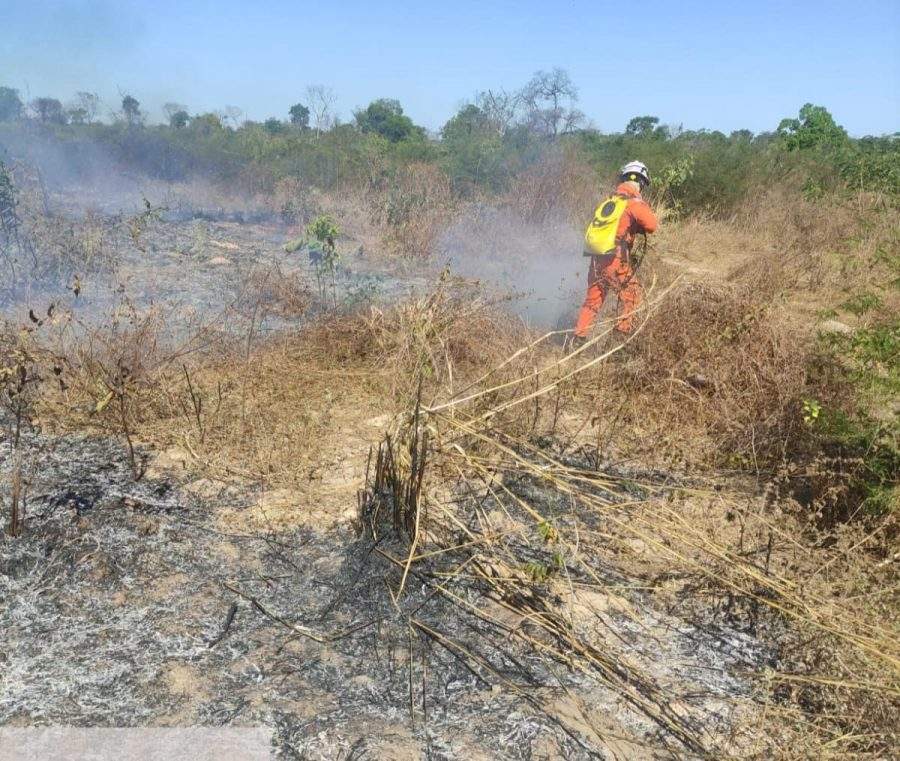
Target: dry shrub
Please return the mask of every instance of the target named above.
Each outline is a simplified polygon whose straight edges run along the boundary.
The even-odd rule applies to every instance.
[[[598,662],[596,642],[570,624],[553,592],[553,577],[564,574],[608,591],[608,581],[591,576],[590,562],[610,563],[642,589],[641,601],[672,610],[702,626],[726,625],[747,632],[776,653],[766,664],[749,665],[760,689],[739,713],[737,729],[722,741],[671,722],[666,729],[687,744],[696,738],[711,757],[805,758],[858,753],[883,754],[896,743],[897,648],[896,619],[886,602],[896,599],[896,567],[889,561],[871,562],[882,538],[862,525],[842,525],[829,532],[810,534],[783,501],[772,503],[718,480],[697,479],[669,489],[671,474],[645,472],[635,480],[595,467],[573,445],[555,426],[560,402],[566,407],[566,428],[589,414],[578,394],[560,398],[561,382],[583,389],[602,384],[601,415],[608,417],[616,405],[608,400],[626,396],[633,417],[651,416],[686,437],[698,428],[723,446],[753,452],[741,433],[778,453],[795,422],[790,395],[803,384],[802,360],[780,367],[791,354],[791,335],[772,329],[753,294],[733,289],[687,288],[654,305],[650,320],[626,349],[641,357],[596,373],[606,365],[591,344],[563,358],[550,352],[498,354],[492,371],[461,392],[420,407],[415,393],[408,396],[411,410],[382,443],[375,475],[360,498],[361,519],[371,527],[376,511],[389,506],[408,546],[399,553],[402,578],[426,558],[445,557],[448,570],[433,577],[450,579],[465,564],[473,579],[459,599],[473,600],[487,583],[493,598],[538,623],[511,627],[510,641],[524,633],[547,654],[563,641],[558,658],[571,666],[582,657]],[[667,400],[671,366],[688,373],[683,352],[696,352],[711,364],[718,388],[695,377],[685,400]],[[657,693],[650,684],[642,693],[653,698],[642,706],[650,716],[670,699],[674,685]],[[608,676],[631,666],[604,647]],[[645,678],[638,670],[609,685],[622,691]],[[493,523],[491,498],[504,506],[502,532]],[[421,490],[428,505],[428,521],[416,519]],[[625,486],[629,499],[616,504],[606,496]],[[743,419],[730,422],[727,405],[734,404]],[[656,442],[655,431],[643,430],[646,439]],[[643,374],[628,367],[648,364]],[[699,315],[697,323],[679,319]],[[510,516],[518,508],[515,530]],[[473,495],[468,509],[462,496]],[[660,356],[647,355],[658,345]],[[542,425],[526,426],[529,417]],[[652,405],[669,403],[661,412]]]
[[[854,289],[882,284],[894,277],[875,252],[888,247],[897,234],[897,220],[872,203],[861,209],[840,197],[812,203],[784,188],[773,188],[752,197],[731,219],[718,219],[699,214],[670,223],[664,219],[659,231],[651,240],[651,261],[664,261],[687,273],[691,279],[726,281],[751,289],[761,297],[787,300],[802,313],[802,321],[808,324],[815,316],[815,310],[840,303]]]
[[[240,189],[241,192],[248,195],[263,195],[271,191],[273,183],[273,177],[271,169],[265,166],[261,162],[251,161],[243,165],[238,172],[234,182],[234,186]]]
[[[815,368],[820,363],[833,363],[833,359],[820,356],[815,337],[789,306],[772,302],[758,289],[744,285],[687,284],[674,290],[663,307],[650,315],[640,332],[627,348],[628,358],[616,366],[604,368],[592,398],[605,439],[645,458],[657,458],[691,469],[701,466],[736,468],[761,475],[768,484],[773,502],[789,501],[797,519],[812,530],[830,529],[847,520],[879,518],[859,511],[866,495],[864,456],[838,442],[828,443],[808,419],[810,403],[833,413],[852,415],[858,406],[857,391],[842,373]],[[889,529],[881,535],[887,547],[897,530]]]
[[[262,313],[283,310],[297,302],[289,284],[272,272],[258,282],[251,280],[237,311],[254,313],[243,335],[221,333],[222,320],[211,326],[200,325],[175,342],[160,311],[131,311],[125,304],[102,328],[71,333],[55,343],[55,356],[64,357],[66,389],[48,387],[39,405],[39,416],[59,430],[92,429],[122,437],[131,454],[137,476],[141,471],[139,441],[162,447],[180,446],[193,453],[199,466],[219,474],[234,473],[270,484],[298,487],[308,485],[306,466],[320,461],[329,441],[337,448],[365,419],[364,409],[391,413],[421,385],[425,394],[451,393],[486,365],[500,347],[513,347],[520,339],[514,327],[501,329],[505,321],[494,319],[494,304],[460,281],[444,278],[431,293],[388,308],[333,314],[299,329],[261,338],[255,330]],[[278,288],[289,290],[286,303]]]
[[[541,221],[555,218],[563,214],[579,225],[585,224],[603,194],[609,190],[602,185],[593,169],[575,156],[574,152],[561,150],[547,151],[542,157],[519,174],[504,197],[504,203],[525,218],[534,221]]]
[[[169,415],[172,380],[199,350],[213,354],[222,350],[222,341],[215,329],[200,325],[174,333],[168,310],[159,308],[139,309],[125,298],[116,303],[100,326],[82,324],[66,313],[39,338],[48,349],[42,373],[45,378],[57,377],[57,384],[45,384],[37,406],[38,417],[48,431],[91,429],[123,438],[136,479],[141,477],[144,469],[136,448],[142,429]]]
[[[17,328],[6,320],[1,320],[0,325],[0,421],[7,430],[6,438],[17,448],[23,430],[31,421],[35,404],[39,395],[44,367],[54,364],[48,358],[46,352],[36,345],[28,329]]]
[[[390,251],[409,258],[424,258],[430,253],[433,241],[446,226],[455,208],[455,202],[449,178],[439,167],[424,163],[413,163],[395,170],[386,177],[372,183],[369,193],[369,200],[372,217],[383,232],[383,245]]]
[[[445,274],[431,292],[384,309],[373,307],[348,317],[338,316],[311,326],[303,333],[302,343],[313,348],[317,356],[329,363],[363,365],[387,374],[388,385],[384,389],[394,397],[406,399],[406,393],[422,379],[427,389],[452,393],[454,386],[494,362],[499,352],[512,349],[524,336],[525,331],[500,313],[496,301],[485,298],[477,287]]]
[[[20,299],[73,278],[76,273],[86,274],[110,269],[116,263],[118,256],[115,245],[116,231],[120,221],[88,212],[80,220],[50,212],[43,183],[25,167],[18,167],[11,175],[14,181],[12,192],[15,203],[7,209],[0,230],[0,297],[3,301]]]
[[[452,283],[441,283],[434,292],[384,310],[372,309],[319,321],[294,334],[285,334],[260,344],[243,357],[200,365],[191,370],[195,390],[206,397],[202,425],[191,419],[187,384],[175,383],[174,392],[183,400],[171,406],[174,419],[156,427],[152,435],[168,437],[167,443],[187,444],[203,460],[274,484],[296,486],[304,484],[302,464],[320,460],[330,440],[337,446],[363,422],[366,409],[391,413],[407,404],[421,384],[426,395],[453,389],[483,367],[497,346],[485,337],[500,338],[491,314],[491,304]],[[506,336],[508,346],[514,345],[515,337]]]
[[[306,279],[301,274],[285,272],[279,263],[275,263],[265,268],[252,270],[246,276],[242,284],[240,296],[232,308],[238,311],[246,318],[260,323],[269,315],[275,315],[283,319],[299,318],[306,314],[315,301],[315,295]]]
[[[660,431],[702,431],[715,449],[714,457],[720,464],[761,466],[779,461],[799,434],[801,401],[805,390],[808,350],[800,337],[785,324],[784,315],[748,288],[691,284],[675,290],[662,309],[653,314],[632,347],[638,362],[625,372],[613,372],[609,380],[618,395],[631,401],[638,424],[650,423]]]
[[[140,445],[149,444],[163,448],[181,446],[194,453],[198,465],[218,474],[229,473],[263,479],[273,473],[282,480],[295,477],[299,451],[312,450],[314,438],[328,431],[327,385],[336,379],[287,356],[292,347],[276,340],[263,344],[253,330],[258,321],[252,320],[244,337],[199,327],[177,343],[171,340],[164,315],[157,312],[135,312],[130,319],[69,335],[56,350],[65,357],[64,389],[47,388],[37,411],[45,426],[61,430],[92,430],[121,437],[127,447],[137,478],[144,472]]]
[[[325,192],[317,193],[316,200],[319,209],[334,219],[341,231],[343,238],[349,239],[360,246],[367,256],[380,251],[382,240],[385,232],[372,209],[369,197],[362,188],[356,186],[345,188],[338,192]]]
[[[841,195],[810,201],[783,188],[774,188],[751,199],[723,232],[714,250],[725,248],[735,231],[750,231],[756,243],[754,248],[744,251],[743,263],[738,264],[738,257],[731,258],[736,265],[730,277],[735,281],[751,283],[758,289],[773,295],[783,294],[802,310],[837,306],[856,291],[882,287],[896,277],[896,264],[891,265],[889,251],[896,248],[900,225],[895,214],[875,195],[863,194],[851,199]],[[884,294],[896,306],[898,302],[895,289]]]
[[[286,177],[276,182],[274,187],[267,199],[267,206],[273,214],[278,215],[285,224],[304,226],[310,222],[319,212],[319,204],[316,194],[311,188],[307,187],[297,177]]]

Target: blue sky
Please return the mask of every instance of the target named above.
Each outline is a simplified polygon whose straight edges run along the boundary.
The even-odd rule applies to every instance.
[[[338,113],[348,120],[354,109],[378,97],[396,97],[416,122],[435,130],[479,89],[518,88],[538,69],[565,68],[581,91],[579,106],[601,131],[619,131],[633,115],[654,114],[667,123],[693,128],[770,130],[806,102],[825,105],[854,136],[900,131],[900,0],[849,3],[829,0],[786,2],[759,0],[747,3],[566,1],[470,2],[324,2],[224,0],[193,2],[189,0],[0,0],[0,85],[14,86],[32,97],[48,95],[67,100],[78,90],[94,90],[112,108],[126,91],[138,97],[156,121],[166,100],[188,104],[191,113],[239,106],[249,118],[286,117],[289,106],[301,99],[306,84],[325,84],[335,89]]]

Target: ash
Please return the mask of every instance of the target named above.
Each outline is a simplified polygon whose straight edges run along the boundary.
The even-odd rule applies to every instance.
[[[71,435],[52,439],[31,433],[22,445],[30,465],[26,525],[23,535],[0,543],[0,665],[0,724],[98,726],[266,725],[273,728],[273,753],[289,759],[455,758],[612,758],[632,743],[660,744],[660,728],[591,675],[573,670],[504,638],[503,632],[434,593],[427,566],[411,573],[403,599],[393,602],[400,572],[384,555],[402,555],[402,548],[358,538],[349,525],[256,534],[227,533],[216,524],[216,511],[246,509],[259,494],[251,487],[223,483],[217,496],[198,498],[185,477],[135,481],[120,442],[106,438]],[[604,625],[638,658],[650,663],[655,677],[699,712],[705,732],[727,731],[735,700],[748,690],[730,671],[744,665],[754,646],[746,635],[707,631],[652,610],[634,598],[638,616],[606,615]],[[457,579],[447,587],[475,607],[484,603],[480,589]],[[7,502],[12,446],[0,443],[0,473]],[[585,711],[611,730],[608,737],[565,717]],[[449,641],[475,655],[465,658]]]
[[[465,747],[481,747],[510,758],[529,758],[528,739],[548,730],[540,720],[517,710],[514,699],[495,692],[448,656],[431,651],[418,637],[410,638],[384,587],[388,574],[346,529],[299,531],[261,536],[224,534],[215,527],[215,508],[248,506],[253,496],[225,487],[214,505],[201,503],[169,482],[134,482],[120,445],[107,439],[72,436],[51,442],[34,436],[28,443],[35,466],[24,536],[0,544],[0,626],[4,632],[0,724],[106,726],[267,724],[273,726],[279,750],[286,758],[336,758],[354,748],[358,759],[400,742],[424,748],[434,758],[455,758]],[[295,634],[225,587],[225,583],[258,600],[269,611],[327,637],[346,629],[357,629],[326,645]],[[414,724],[410,719],[410,652],[414,659]],[[10,445],[3,447],[4,476],[8,476]],[[227,632],[224,624],[233,603],[238,606]],[[423,599],[413,591],[407,605],[422,605]],[[422,702],[422,671],[426,669],[426,699]]]

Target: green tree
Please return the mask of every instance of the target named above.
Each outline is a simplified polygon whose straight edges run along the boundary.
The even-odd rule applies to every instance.
[[[308,107],[300,103],[298,103],[290,107],[289,111],[290,121],[293,125],[302,129],[306,129],[309,127],[310,111]]]
[[[0,121],[11,121],[19,118],[21,114],[23,105],[20,99],[18,90],[8,87],[0,87]]]
[[[31,102],[31,108],[39,122],[43,124],[66,124],[66,116],[62,104],[58,99],[46,97],[40,97]]]
[[[800,110],[798,119],[783,119],[779,125],[778,132],[788,150],[803,150],[811,148],[835,148],[843,146],[849,140],[846,131],[835,122],[831,114],[823,107],[807,103]]]
[[[192,133],[200,135],[207,136],[223,131],[223,126],[221,118],[216,113],[206,113],[193,117],[190,121],[190,128]]]
[[[174,102],[168,102],[163,105],[163,110],[170,127],[177,129],[182,129],[188,124],[190,117],[186,106],[182,104]]]
[[[850,187],[860,189],[869,188],[890,193],[900,197],[900,133],[891,136],[875,137],[868,136],[854,141],[843,150],[839,151],[836,161],[841,177]]]
[[[355,118],[357,126],[362,132],[378,134],[391,142],[395,143],[414,136],[424,136],[424,129],[416,126],[409,117],[405,115],[399,102],[394,99],[379,99],[374,101],[364,110],[355,112]]]
[[[445,124],[441,131],[442,138],[446,141],[463,140],[492,129],[486,113],[476,105],[470,104],[465,106]]]
[[[72,106],[66,109],[66,115],[70,124],[81,125],[87,123],[88,118],[88,114],[86,110],[79,106]]]
[[[273,135],[277,135],[285,132],[286,126],[282,121],[274,117],[270,117],[263,122],[263,127],[268,134]]]
[[[491,117],[481,108],[472,103],[464,107],[445,124],[441,131],[442,145],[445,151],[447,169],[453,185],[484,185],[498,189],[505,178],[503,167],[503,139]]]
[[[133,126],[141,123],[143,117],[142,115],[139,101],[131,95],[126,94],[122,99],[122,113],[125,120],[129,125]]]
[[[653,134],[659,123],[659,117],[646,115],[648,116],[636,116],[629,121],[625,129],[625,134],[638,137],[647,137]]]

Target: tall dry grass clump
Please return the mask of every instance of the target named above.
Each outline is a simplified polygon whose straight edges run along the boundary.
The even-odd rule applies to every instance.
[[[65,388],[46,387],[37,415],[58,430],[85,429],[121,436],[138,474],[142,446],[179,447],[193,453],[197,466],[284,487],[304,483],[304,464],[316,461],[323,441],[340,438],[366,421],[366,411],[391,411],[407,405],[411,387],[429,395],[452,393],[488,363],[499,348],[514,346],[522,334],[495,316],[496,305],[472,287],[447,277],[420,297],[385,308],[373,307],[323,316],[296,331],[261,337],[255,331],[260,308],[272,313],[291,313],[305,303],[286,281],[252,278],[229,319],[222,317],[174,341],[159,310],[116,312],[105,325],[53,338],[54,354],[63,363]],[[243,334],[221,330],[227,324],[245,325]],[[252,297],[266,305],[254,307],[247,300]],[[283,306],[273,303],[280,294],[286,298]],[[248,313],[258,317],[248,323]]]
[[[412,163],[405,166],[393,169],[372,179],[367,194],[367,199],[372,220],[383,231],[381,244],[389,251],[406,258],[425,258],[430,253],[433,241],[447,226],[457,205],[448,177],[445,172],[435,165],[424,163]]]
[[[502,203],[525,219],[534,222],[552,220],[561,214],[580,226],[586,222],[603,195],[611,190],[590,166],[581,160],[572,149],[557,148],[546,152],[541,157],[515,176],[508,191],[502,197]]]
[[[769,468],[787,454],[802,431],[801,406],[806,391],[811,345],[790,327],[781,308],[761,298],[747,286],[690,283],[674,290],[665,307],[649,318],[645,328],[629,349],[631,361],[608,372],[608,386],[598,395],[595,404],[608,406],[621,399],[626,405],[620,425],[663,436],[668,444],[675,444],[672,434],[682,439],[681,453],[689,462],[695,454],[710,464]],[[697,452],[689,452],[693,434],[701,434]]]

